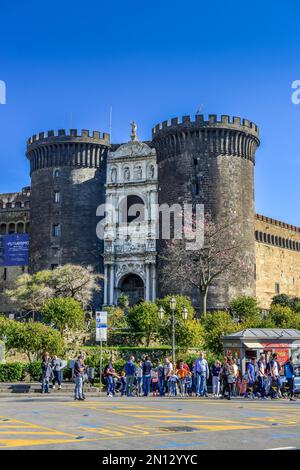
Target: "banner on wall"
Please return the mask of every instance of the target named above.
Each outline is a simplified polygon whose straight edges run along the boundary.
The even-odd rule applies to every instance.
[[[12,234],[0,236],[0,266],[27,266],[29,261],[29,234]]]

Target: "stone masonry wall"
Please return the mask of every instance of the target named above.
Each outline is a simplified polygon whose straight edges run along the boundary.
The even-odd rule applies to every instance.
[[[256,254],[256,293],[260,306],[265,309],[269,308],[273,296],[279,293],[300,297],[300,228],[283,223],[260,215],[256,215],[255,222],[255,234],[256,240],[255,244]]]

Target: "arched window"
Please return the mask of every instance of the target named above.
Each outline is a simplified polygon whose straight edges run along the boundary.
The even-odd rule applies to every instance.
[[[58,178],[60,175],[60,170],[59,169],[55,169],[53,174],[54,178]]]
[[[2,223],[0,226],[0,233],[1,235],[5,235],[7,232],[7,227],[5,223]]]
[[[18,234],[23,233],[24,233],[24,224],[23,222],[19,222],[17,225],[17,232]]]
[[[16,230],[15,223],[10,223],[8,229],[8,234],[14,234]]]

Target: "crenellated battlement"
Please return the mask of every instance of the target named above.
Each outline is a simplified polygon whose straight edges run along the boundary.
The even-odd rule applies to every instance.
[[[232,117],[228,115],[222,115],[219,117],[215,114],[209,114],[207,118],[203,115],[198,115],[192,116],[188,115],[181,117],[183,118],[178,117],[167,120],[160,123],[155,126],[152,131],[153,135],[153,138],[161,131],[186,128],[218,128],[234,129],[246,132],[252,134],[258,138],[259,134],[258,126],[250,120],[234,116]]]
[[[33,135],[27,142],[27,157],[30,161],[31,170],[31,174],[36,170],[47,168],[63,166],[98,168],[102,168],[103,157],[110,147],[110,135],[106,133],[101,133],[98,131],[81,130],[81,132],[76,129],[71,129],[68,133],[64,128],[57,131],[52,130]]]
[[[81,141],[84,142],[88,141],[92,143],[103,143],[109,146],[110,144],[110,135],[107,133],[102,133],[98,131],[94,131],[84,130],[79,131],[76,129],[71,129],[68,131],[65,129],[61,129],[57,130],[50,130],[47,132],[41,132],[30,137],[27,142],[27,147],[38,144],[49,142],[68,142],[72,141],[79,142]]]

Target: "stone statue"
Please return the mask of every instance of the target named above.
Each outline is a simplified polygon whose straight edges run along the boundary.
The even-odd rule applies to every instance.
[[[131,123],[131,139],[132,141],[136,141],[138,140],[137,137],[137,125],[133,120]]]
[[[135,168],[135,179],[139,179],[138,180],[142,178],[142,168],[139,166]]]
[[[153,179],[154,177],[154,166],[152,165],[150,165],[148,173],[150,178]]]
[[[126,167],[124,171],[124,179],[125,181],[129,181],[130,177],[130,173],[129,168]]]
[[[111,171],[111,181],[114,182],[116,181],[117,177],[117,172],[116,168],[113,168]]]

